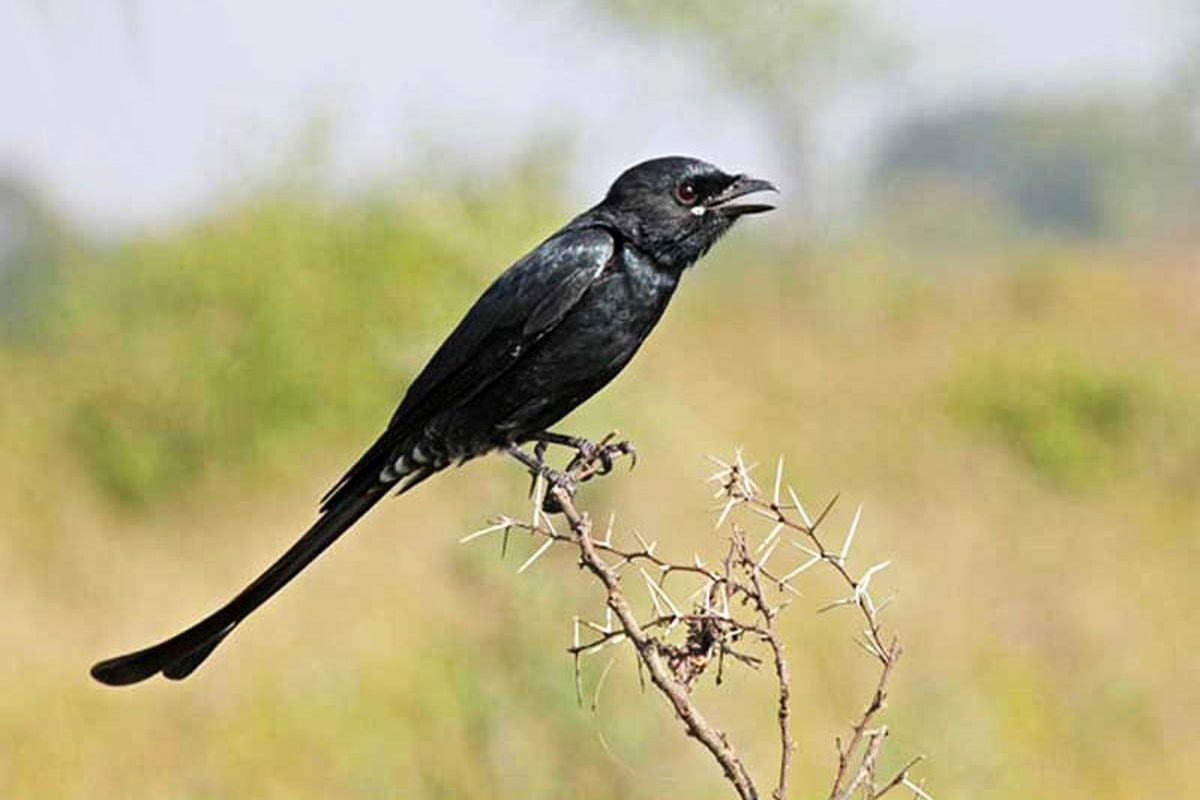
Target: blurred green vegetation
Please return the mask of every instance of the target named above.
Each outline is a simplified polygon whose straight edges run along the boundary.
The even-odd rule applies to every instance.
[[[495,798],[720,796],[718,770],[685,739],[663,704],[640,693],[630,660],[618,657],[595,712],[589,706],[606,661],[588,664],[585,708],[576,707],[568,646],[572,613],[597,613],[597,598],[562,553],[514,576],[530,545],[515,539],[507,562],[489,545],[459,549],[453,541],[497,513],[523,513],[525,477],[499,457],[470,464],[381,509],[251,622],[189,682],[113,691],[90,683],[85,668],[97,658],[172,632],[238,588],[309,523],[315,499],[385,421],[408,380],[491,276],[567,218],[555,169],[531,164],[434,192],[411,176],[356,195],[332,192],[297,169],[202,219],[105,243],[78,242],[58,253],[33,322],[2,340],[0,579],[8,589],[0,623],[12,679],[0,691],[0,798],[427,797]],[[587,507],[682,551],[713,548],[702,457],[743,444],[755,459],[784,455],[799,492],[815,500],[839,491],[868,507],[856,548],[894,564],[881,578],[900,593],[888,614],[908,646],[889,700],[892,759],[928,752],[926,774],[935,797],[1178,796],[1195,782],[1200,635],[1190,620],[1200,596],[1193,574],[1200,494],[1196,364],[1200,362],[1200,279],[1193,248],[1036,240],[929,248],[876,230],[845,241],[763,244],[772,222],[750,221],[690,275],[653,340],[621,379],[563,427],[596,436],[617,425],[640,446],[641,466],[584,490]],[[833,768],[833,738],[868,697],[870,674],[846,620],[814,613],[831,589],[817,583],[789,614],[798,737],[796,797],[820,797]],[[758,770],[768,775],[774,743],[768,680],[739,670],[722,689],[700,689]]]
[[[1112,463],[1128,463],[1128,452],[1136,425],[1147,415],[1155,413],[1147,387],[1134,375],[1109,372],[1068,355],[1040,354],[1035,347],[1026,353],[1008,351],[996,357],[971,358],[950,385],[949,395],[962,422],[987,432],[1022,456],[1036,473],[1054,481],[1083,483]],[[1189,417],[1176,420],[1183,426],[1191,425]]]
[[[384,186],[362,197],[330,199],[288,168],[279,181],[205,219],[179,228],[71,252],[55,269],[53,293],[44,289],[38,339],[8,354],[57,379],[51,434],[108,497],[131,507],[180,489],[212,466],[256,462],[324,430],[359,430],[369,419],[380,425],[377,398],[398,393],[426,353],[419,343],[454,323],[461,309],[457,301],[487,276],[481,268],[531,244],[555,217],[557,194],[542,171],[530,166],[476,191],[454,186],[435,199]],[[495,195],[503,196],[507,213],[487,212]],[[26,402],[45,404],[45,397],[29,397]],[[472,231],[469,240],[454,231]]]

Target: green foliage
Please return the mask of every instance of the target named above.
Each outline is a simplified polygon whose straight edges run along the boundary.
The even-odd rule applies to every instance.
[[[177,490],[215,464],[228,467],[283,453],[289,442],[335,428],[378,426],[411,372],[429,355],[430,333],[449,326],[497,266],[516,255],[558,219],[551,207],[556,193],[541,173],[519,170],[488,182],[486,204],[472,191],[450,186],[439,196],[407,197],[392,189],[330,202],[310,188],[282,182],[206,220],[165,233],[126,241],[59,264],[61,279],[48,303],[42,370],[65,378],[54,397],[37,399],[57,416],[70,450],[107,496],[126,505],[140,505],[156,495]]]
[[[989,433],[1026,461],[1036,474],[1055,483],[1080,484],[1100,474],[1128,452],[1134,430],[1151,404],[1148,387],[1132,373],[1105,369],[1069,356],[1035,354],[1025,359],[1011,352],[995,357],[972,357],[954,379],[949,392],[956,416],[969,427]]]

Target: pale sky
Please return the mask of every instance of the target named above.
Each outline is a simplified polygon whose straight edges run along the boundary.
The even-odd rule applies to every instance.
[[[580,150],[572,178],[583,200],[595,199],[622,168],[644,157],[672,152],[695,154],[732,168],[771,175],[772,147],[738,99],[714,90],[713,76],[684,52],[631,41],[581,11],[578,3],[470,0],[406,3],[343,0],[335,5],[273,0],[173,0],[167,4],[130,0],[9,0],[0,6],[0,169],[15,168],[41,182],[55,201],[99,230],[171,219],[200,208],[268,173],[294,136],[318,111],[335,120],[337,171],[347,181],[393,169],[433,140],[454,165],[497,162],[541,132],[573,134]],[[823,125],[830,158],[854,158],[880,117],[912,102],[930,102],[977,91],[1005,89],[1067,90],[1080,85],[1144,85],[1162,74],[1178,52],[1180,23],[1168,0],[1008,0],[872,0],[877,15],[909,49],[910,65],[875,99],[831,111]]]

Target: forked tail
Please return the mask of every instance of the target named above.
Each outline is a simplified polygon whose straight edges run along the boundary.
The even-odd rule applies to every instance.
[[[224,606],[191,627],[163,642],[135,652],[102,661],[92,667],[90,675],[104,684],[119,686],[139,682],[159,673],[172,680],[182,679],[191,674],[238,624],[291,580],[385,495],[390,487],[386,484],[378,483],[328,508],[304,535],[261,575]]]

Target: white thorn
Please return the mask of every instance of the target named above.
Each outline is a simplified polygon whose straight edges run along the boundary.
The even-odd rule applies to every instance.
[[[794,547],[804,552],[812,557],[819,559],[823,558],[819,552],[808,547],[807,546],[796,541],[791,541],[790,544]]]
[[[670,609],[674,618],[678,619],[682,615],[667,593],[652,579],[645,569],[640,570],[650,589],[652,598],[656,609],[661,617],[664,615],[658,602],[655,598],[656,596],[662,599]]]
[[[756,574],[762,570],[773,553],[779,542],[778,539],[770,545],[759,561],[755,564],[753,572]]]
[[[522,573],[536,561],[550,546],[554,544],[554,539],[547,538],[545,542],[518,568],[517,573]]]
[[[622,633],[605,640],[584,651],[583,655],[591,655],[609,646],[617,644],[625,640],[625,634]]]
[[[751,504],[746,507],[754,513],[764,518],[773,522],[777,521],[779,517],[778,513],[761,508],[753,504]]]
[[[858,601],[855,597],[849,597],[847,598],[843,598],[833,601],[818,609],[817,613],[823,613],[843,606],[852,605],[856,605]]]
[[[781,482],[782,478],[784,461],[782,456],[780,456],[777,463],[773,494],[773,505],[778,507],[780,499]]]
[[[706,455],[706,458],[710,461],[721,467],[726,471],[731,470],[731,465],[720,459],[712,455]]]
[[[925,792],[921,786],[912,782],[909,778],[905,777],[901,781],[903,785],[914,793],[914,796],[921,798],[921,800],[933,800],[932,796]]]
[[[863,639],[855,636],[852,640],[874,658],[882,659],[886,658],[873,646],[868,639]]]
[[[861,515],[863,508],[862,504],[859,504],[849,530],[845,541],[839,555],[839,560],[844,562],[854,537]]]
[[[541,516],[541,510],[544,499],[544,476],[539,472],[535,480],[535,485],[533,501],[532,527],[536,529],[539,525]]]
[[[735,498],[731,497],[725,505],[713,529],[719,529],[725,521],[731,509],[739,501]]]
[[[657,542],[647,542],[643,536],[635,529],[633,529],[632,533],[647,555],[653,555]]]
[[[799,499],[793,488],[789,484],[788,489],[791,500],[796,508],[800,513],[806,526],[811,530],[814,525]]]
[[[726,468],[713,473],[705,480],[708,482],[720,480],[723,480],[729,475],[729,469]]]
[[[760,552],[766,547],[771,545],[782,530],[784,526],[784,523],[778,522],[756,550]]]
[[[646,575],[646,580],[649,590],[650,598],[657,617],[662,617],[666,615],[656,593],[655,594],[653,581]]]
[[[801,574],[815,564],[822,560],[819,555],[814,554],[811,558],[799,567],[793,570],[786,575],[780,578],[780,583],[785,582]]]
[[[458,543],[463,544],[488,534],[511,527],[511,520],[505,519],[488,527],[474,532],[459,539]]]
[[[890,565],[890,560],[875,565],[868,569],[862,576],[856,584],[855,593],[856,599],[866,592],[868,586],[873,575]]]

